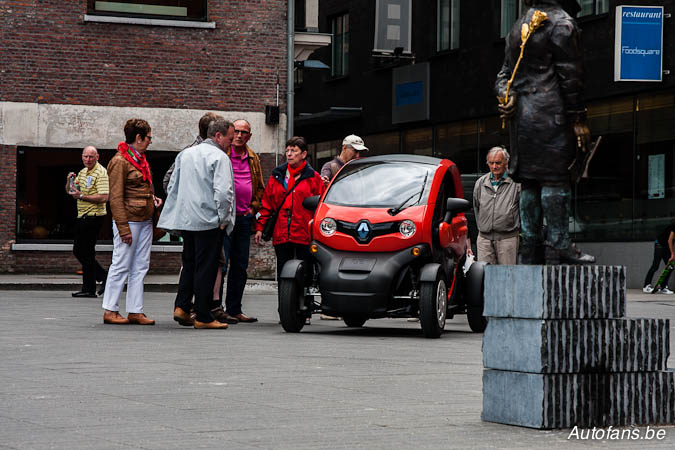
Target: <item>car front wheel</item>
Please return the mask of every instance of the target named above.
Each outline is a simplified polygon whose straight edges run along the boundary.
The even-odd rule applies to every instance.
[[[441,274],[439,274],[434,282],[422,282],[420,286],[419,318],[423,334],[427,338],[440,338],[445,326],[447,313],[447,290],[445,282]]]
[[[300,303],[303,299],[303,289],[295,279],[279,279],[279,312],[281,325],[286,332],[293,333],[300,332],[305,323],[305,315],[300,313]]]

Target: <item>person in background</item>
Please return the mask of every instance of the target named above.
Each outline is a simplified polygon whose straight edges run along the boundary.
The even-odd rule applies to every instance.
[[[101,282],[101,286],[98,292],[99,296],[104,292],[107,274],[96,258],[95,248],[99,233],[106,215],[106,204],[109,194],[109,181],[106,169],[98,163],[99,157],[97,149],[93,146],[88,146],[83,149],[82,160],[85,167],[77,174],[70,172],[67,177],[66,192],[77,201],[77,217],[74,236],[73,252],[82,266],[83,276],[83,282],[81,290],[72,294],[73,297],[96,297],[95,289],[97,280]]]
[[[487,164],[489,168],[489,172],[478,179],[475,184],[473,194],[473,206],[479,232],[477,239],[477,259],[491,264],[505,264],[512,265],[516,264],[518,249],[520,225],[519,203],[520,197],[520,185],[513,180],[508,174],[509,154],[504,147],[498,146],[490,149],[487,155]]]
[[[154,195],[152,175],[145,153],[152,140],[151,128],[147,121],[140,119],[129,119],[124,126],[125,141],[118,145],[118,151],[109,163],[107,168],[110,182],[110,192],[109,199],[113,222],[113,253],[102,304],[104,311],[104,324],[125,324],[154,325],[155,321],[146,316],[143,309],[144,279],[149,267],[153,231],[152,220],[155,208],[161,207],[162,200]],[[119,314],[119,302],[125,283],[127,284],[126,307],[128,319]]]
[[[308,226],[313,214],[302,206],[303,199],[322,194],[325,186],[320,174],[313,169],[306,161],[308,147],[304,137],[295,136],[287,141],[285,154],[287,162],[278,166],[273,170],[265,188],[256,226],[255,240],[258,245],[262,245],[262,232],[268,219],[276,211],[280,211],[273,230],[272,242],[274,247],[277,261],[277,279],[279,278],[284,264],[291,259],[302,259],[310,270],[305,271],[308,283],[311,279],[312,273],[312,262],[309,250],[310,238]]]
[[[657,270],[661,260],[666,264],[675,261],[674,238],[675,240],[675,221],[664,229],[659,235],[654,243],[653,262],[647,273],[644,283],[643,292],[648,293],[652,293],[654,289],[651,284],[653,276]],[[657,286],[657,293],[668,294],[673,294],[673,291],[668,288],[668,282],[672,271],[663,282],[661,286]]]
[[[332,160],[327,162],[322,166],[320,174],[326,187],[344,164],[352,160],[360,158],[362,152],[370,150],[364,145],[364,141],[358,136],[352,134],[344,138],[343,140],[340,154]]]
[[[216,320],[226,323],[230,321],[248,323],[257,322],[257,318],[246,315],[242,310],[242,300],[247,279],[247,269],[249,261],[251,234],[255,214],[259,210],[264,190],[261,165],[258,156],[247,144],[252,135],[250,123],[243,119],[233,121],[234,129],[234,138],[231,145],[226,151],[232,165],[234,180],[236,204],[236,217],[234,229],[230,235],[224,237],[223,245],[225,260],[216,282],[219,296],[214,298],[212,313]],[[225,308],[223,308],[223,282],[227,272],[227,288],[225,296]]]
[[[193,326],[198,329],[227,329],[229,324],[216,321],[211,313],[212,294],[218,268],[218,258],[222,250],[223,232],[230,235],[235,223],[235,207],[234,184],[231,163],[224,150],[228,148],[234,135],[234,128],[229,121],[218,119],[209,124],[206,141],[181,152],[176,159],[175,169],[169,181],[166,205],[159,219],[158,227],[183,237],[182,268],[175,304],[173,318],[182,326]],[[194,295],[195,317],[190,317],[191,300]]]

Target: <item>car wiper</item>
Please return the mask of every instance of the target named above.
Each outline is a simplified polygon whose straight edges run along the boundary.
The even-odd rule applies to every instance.
[[[414,203],[418,203],[421,199],[425,189],[428,176],[429,172],[427,171],[424,178],[423,185],[420,191],[416,192],[406,199],[396,207],[392,208],[387,211],[391,216],[395,216],[403,210],[405,205],[413,198],[418,195],[418,200]]]

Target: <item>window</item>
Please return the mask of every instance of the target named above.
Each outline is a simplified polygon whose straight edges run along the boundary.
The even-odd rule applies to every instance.
[[[438,0],[437,21],[437,51],[440,51],[459,48],[460,13],[460,0]]]
[[[522,0],[501,0],[501,19],[500,36],[505,37],[510,31],[513,25],[520,15],[523,8],[523,4]]]
[[[207,19],[207,0],[125,0],[107,1],[87,0],[88,12],[89,14],[124,16],[129,17],[166,18],[174,20],[179,19],[197,21]]]
[[[579,3],[581,7],[581,10],[578,15],[581,16],[594,15],[606,13],[609,11],[609,0],[580,0]]]
[[[331,75],[334,77],[343,76],[348,74],[349,40],[349,14],[343,14],[332,19],[331,27],[333,36]]]

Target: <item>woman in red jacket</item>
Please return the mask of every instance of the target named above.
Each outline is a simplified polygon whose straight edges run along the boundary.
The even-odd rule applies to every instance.
[[[265,188],[256,226],[255,240],[257,244],[262,245],[262,232],[268,219],[275,211],[279,210],[279,214],[273,231],[272,242],[274,246],[277,259],[277,279],[280,275],[281,270],[286,262],[292,259],[301,259],[307,261],[308,267],[311,267],[309,248],[310,239],[309,230],[309,222],[314,214],[302,207],[302,202],[305,198],[322,194],[324,186],[319,173],[314,170],[306,161],[307,153],[307,145],[304,137],[293,137],[287,141],[285,154],[288,161],[274,169]],[[286,195],[291,190],[290,194]]]

